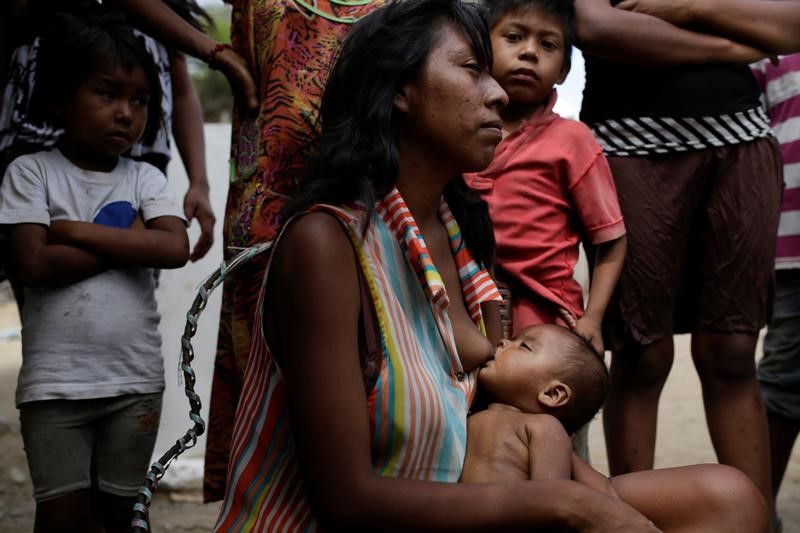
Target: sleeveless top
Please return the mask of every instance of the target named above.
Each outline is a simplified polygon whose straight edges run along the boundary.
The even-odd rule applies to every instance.
[[[461,473],[466,447],[466,419],[476,383],[476,372],[463,373],[448,313],[449,297],[416,223],[397,189],[393,189],[378,205],[366,234],[362,236],[364,210],[358,207],[314,206],[311,211],[330,213],[340,221],[352,244],[375,310],[382,360],[378,377],[367,398],[370,424],[372,462],[375,473],[383,476],[456,483]],[[270,353],[261,325],[261,313],[257,313],[254,339],[235,421],[226,495],[215,531],[317,531],[318,527],[303,488],[288,419],[287,393],[280,367]],[[487,271],[473,260],[446,202],[442,200],[438,216],[446,226],[461,283],[462,295],[471,318],[485,334],[480,303],[501,298]],[[264,276],[258,309],[262,308],[269,266]]]

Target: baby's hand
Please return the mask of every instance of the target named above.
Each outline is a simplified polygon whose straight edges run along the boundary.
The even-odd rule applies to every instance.
[[[577,321],[575,328],[575,332],[584,337],[601,356],[604,354],[604,349],[601,326],[601,321],[585,316]]]

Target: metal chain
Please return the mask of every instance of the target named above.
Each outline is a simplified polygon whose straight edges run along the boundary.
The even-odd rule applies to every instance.
[[[194,392],[196,377],[191,365],[194,358],[194,350],[190,340],[197,332],[198,318],[206,306],[210,295],[222,282],[226,275],[254,257],[270,249],[274,241],[269,241],[245,249],[229,261],[224,263],[201,283],[196,296],[187,314],[186,323],[181,341],[181,348],[179,366],[184,378],[184,390],[190,406],[189,417],[194,424],[165,454],[152,464],[138,493],[133,509],[132,529],[136,532],[150,532],[148,511],[154,493],[157,489],[158,483],[174,459],[186,450],[194,446],[198,437],[205,432],[205,422],[200,415],[201,404],[200,397]]]

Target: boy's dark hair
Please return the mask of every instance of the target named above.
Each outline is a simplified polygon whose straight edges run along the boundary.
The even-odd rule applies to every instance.
[[[602,406],[606,397],[608,386],[608,371],[601,355],[597,353],[590,343],[573,331],[567,330],[570,334],[570,340],[565,341],[563,352],[558,353],[563,363],[560,368],[558,377],[572,389],[572,397],[568,404],[560,408],[554,414],[562,423],[568,433],[572,434],[592,419]]]
[[[58,104],[62,104],[71,97],[80,85],[95,73],[106,68],[120,67],[127,71],[141,67],[145,73],[149,87],[148,116],[141,142],[152,145],[162,123],[161,103],[162,93],[158,70],[141,37],[135,35],[132,28],[121,14],[97,4],[85,8],[82,12],[60,13],[53,15],[51,27],[43,33],[37,59],[37,79],[32,112],[39,119],[50,119],[58,126],[58,117],[52,112]]]
[[[491,68],[492,61],[491,44],[488,30],[475,5],[459,0],[392,1],[357,22],[346,39],[328,78],[321,101],[315,139],[310,143],[306,161],[307,175],[301,186],[286,204],[282,214],[285,219],[317,203],[346,204],[359,201],[365,206],[368,222],[374,210],[375,203],[386,195],[396,183],[398,176],[398,151],[395,139],[395,129],[403,117],[395,111],[395,97],[402,86],[420,73],[430,53],[439,41],[442,24],[451,24],[461,32],[472,47],[480,67]],[[479,263],[490,265],[494,256],[494,238],[487,205],[466,184],[462,176],[454,176],[444,190],[444,196],[461,229],[465,243]]]
[[[490,30],[499,22],[502,17],[510,13],[533,9],[537,9],[557,17],[562,21],[564,36],[564,60],[567,68],[571,67],[571,55],[576,36],[576,16],[574,4],[574,0],[481,0],[482,13]]]

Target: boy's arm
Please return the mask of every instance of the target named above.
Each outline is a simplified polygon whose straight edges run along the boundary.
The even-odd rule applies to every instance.
[[[577,30],[577,43],[581,50],[590,54],[626,63],[653,66],[668,65],[720,63],[748,64],[766,56],[763,52],[723,37],[703,34],[678,27],[654,16],[612,7],[609,0],[576,0]]]
[[[11,268],[23,285],[31,287],[44,286],[57,286],[71,284],[96,275],[108,269],[110,265],[108,261],[92,252],[69,245],[48,243],[48,230],[44,225],[29,223],[11,225],[9,230],[10,258]]]
[[[616,7],[634,12],[652,15],[676,25],[699,27],[708,32],[750,45],[771,53],[786,54],[800,51],[800,1],[794,0],[625,0]]]
[[[612,484],[608,478],[593,468],[588,464],[578,455],[572,451],[572,479],[577,482],[603,493],[613,498],[619,498]]]
[[[189,222],[196,217],[200,226],[201,234],[192,251],[190,261],[196,261],[204,257],[214,242],[214,233],[215,216],[211,207],[206,167],[202,109],[199,98],[189,75],[185,58],[182,54],[170,50],[170,72],[173,91],[173,117],[172,132],[189,180],[189,187],[183,202],[184,214]]]
[[[624,261],[627,243],[627,239],[624,235],[616,239],[597,245],[597,255],[585,312],[583,316],[577,321],[575,330],[590,342],[597,352],[602,354],[604,350],[601,328],[602,320],[621,273]]]
[[[173,216],[162,216],[146,221],[146,227],[117,228],[88,222],[74,221],[53,222],[51,229],[51,242],[74,246],[95,254],[109,261],[127,266],[161,268],[178,268],[184,265],[188,259],[189,253],[188,239],[183,221]]]

